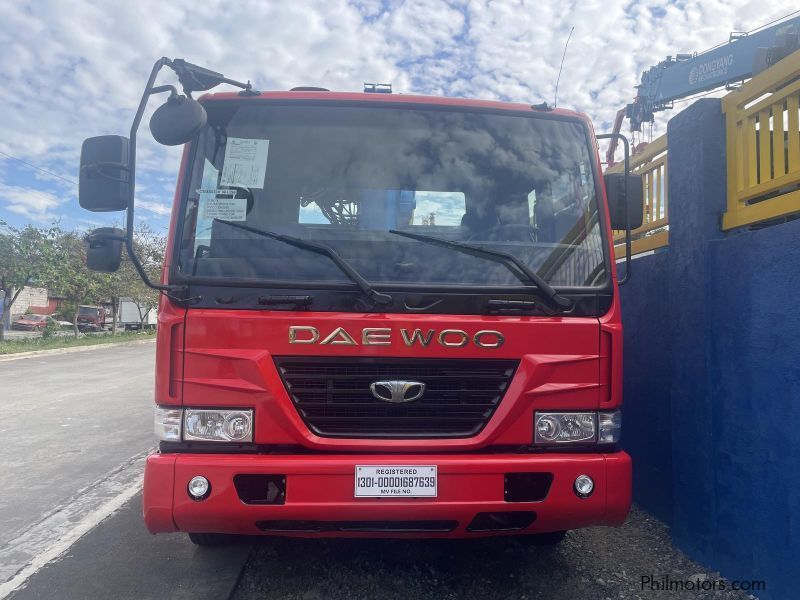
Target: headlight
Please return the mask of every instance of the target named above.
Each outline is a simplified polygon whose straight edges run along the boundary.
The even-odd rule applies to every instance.
[[[184,412],[184,420],[183,439],[187,441],[240,442],[252,442],[252,410],[231,410],[191,409],[187,408]]]
[[[616,444],[620,438],[622,417],[620,410],[602,412],[536,412],[534,419],[534,444],[553,444],[583,442],[587,443]]]
[[[622,421],[621,410],[613,410],[615,411],[603,412],[598,412],[598,443],[617,443],[620,438]]]
[[[181,439],[181,425],[183,410],[156,406],[154,418],[154,426],[156,437],[161,441],[172,441],[179,442]]]
[[[579,413],[575,412],[535,412],[535,427],[534,442],[538,444],[553,444],[581,442],[594,442],[596,438],[596,413],[592,412]]]

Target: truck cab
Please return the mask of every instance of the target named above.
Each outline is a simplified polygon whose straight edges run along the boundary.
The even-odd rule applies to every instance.
[[[77,325],[80,331],[101,331],[106,328],[108,315],[106,309],[101,306],[80,305],[78,309],[77,318]]]
[[[143,519],[151,533],[186,531],[197,544],[218,544],[234,535],[449,537],[524,534],[533,540],[558,541],[566,530],[593,525],[620,525],[625,519],[631,502],[631,460],[619,447],[622,393],[622,331],[610,208],[589,118],[575,112],[501,102],[406,95],[304,91],[206,94],[198,101],[207,117],[184,147],[171,221],[158,320],[155,423],[160,449],[146,460]]]

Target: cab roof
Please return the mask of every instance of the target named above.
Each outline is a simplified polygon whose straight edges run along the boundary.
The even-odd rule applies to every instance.
[[[257,95],[245,95],[235,92],[209,93],[197,99],[202,102],[215,101],[235,101],[292,100],[308,100],[338,102],[359,102],[381,104],[401,104],[491,109],[512,112],[532,112],[576,118],[589,122],[588,117],[584,114],[569,109],[536,107],[531,104],[461,98],[389,93],[341,92],[298,90],[294,91],[273,91],[261,92]]]

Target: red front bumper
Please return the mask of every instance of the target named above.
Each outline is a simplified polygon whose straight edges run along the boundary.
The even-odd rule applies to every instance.
[[[555,454],[533,455],[510,454],[430,455],[304,455],[154,454],[148,458],[145,473],[143,510],[146,525],[152,533],[176,531],[263,534],[255,522],[266,520],[299,521],[417,521],[440,520],[457,521],[458,525],[448,533],[324,532],[292,532],[285,535],[353,537],[473,537],[487,534],[466,531],[468,524],[480,512],[535,511],[535,522],[520,532],[533,533],[572,529],[595,525],[620,525],[628,515],[631,499],[631,460],[625,452],[606,454]],[[354,499],[354,470],[356,464],[397,465],[438,465],[438,498],[432,499]],[[286,476],[286,499],[283,505],[247,505],[240,500],[233,483],[233,476],[240,473],[259,474],[280,474]],[[544,501],[515,503],[504,502],[504,474],[514,472],[544,472],[551,472],[555,478]],[[204,501],[193,501],[187,494],[188,481],[197,474],[206,477],[211,482],[211,493]],[[573,491],[573,481],[582,473],[594,478],[595,490],[588,498],[579,498]]]

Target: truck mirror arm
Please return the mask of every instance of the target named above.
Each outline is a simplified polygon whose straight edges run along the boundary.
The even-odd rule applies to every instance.
[[[221,83],[227,83],[243,89],[243,95],[258,95],[249,82],[245,84],[226,78],[220,74],[196,66],[179,59],[173,60],[163,56],[154,63],[131,126],[129,138],[130,147],[127,165],[119,165],[128,173],[130,185],[126,214],[126,232],[124,240],[126,251],[139,276],[148,287],[158,290],[174,301],[182,303],[190,303],[197,300],[197,298],[184,299],[171,294],[169,292],[186,293],[189,287],[183,285],[172,285],[153,282],[149,277],[135,251],[133,236],[135,217],[135,177],[137,134],[148,100],[155,94],[169,92],[171,97],[178,97],[176,87],[168,84],[155,86],[155,82],[161,69],[166,66],[175,71],[187,96],[191,99],[191,92],[214,87]]]
[[[630,147],[627,137],[619,133],[614,133],[600,134],[596,135],[596,139],[614,139],[622,142],[624,151],[625,197],[628,198],[628,177],[630,174]],[[625,243],[626,253],[625,262],[626,270],[623,278],[618,281],[618,285],[623,285],[629,281],[631,276],[631,234],[630,211],[626,203],[625,212],[625,219],[626,223],[625,236]]]
[[[168,91],[172,94],[177,93],[172,85],[154,86],[157,75],[164,66],[171,64],[171,60],[163,56],[154,65],[146,85],[130,130],[130,147],[127,168],[130,183],[129,188],[129,195],[126,212],[126,229],[124,242],[127,254],[141,279],[147,286],[165,293],[173,299],[168,292],[178,292],[186,290],[185,286],[180,286],[157,283],[152,281],[145,270],[141,261],[135,252],[133,236],[135,219],[135,208],[134,204],[135,192],[136,136],[148,101],[151,95]]]

